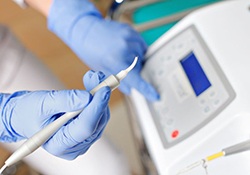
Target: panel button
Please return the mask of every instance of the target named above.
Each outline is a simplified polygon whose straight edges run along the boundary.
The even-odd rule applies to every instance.
[[[217,92],[213,91],[209,93],[209,98],[211,98],[211,99],[216,97],[216,93]]]
[[[161,69],[160,68],[157,72],[157,78],[159,78],[163,77],[164,73],[165,72]]]
[[[200,99],[199,103],[202,107],[203,106],[206,104],[206,100],[204,99]]]
[[[172,130],[171,136],[173,139],[177,138],[179,135],[179,131],[178,130],[174,130],[173,132]]]
[[[172,118],[168,118],[166,121],[166,125],[167,127],[171,127],[174,126],[174,119]]]
[[[162,63],[166,63],[170,61],[171,59],[172,61],[172,56],[171,55],[167,55],[160,58],[160,59]]]
[[[220,99],[217,99],[213,101],[213,106],[217,107],[218,106],[220,105]]]
[[[161,111],[161,115],[167,115],[168,111],[169,111],[168,106],[167,108],[166,106],[162,108]]]
[[[207,106],[203,108],[203,113],[206,114],[210,113],[211,111],[211,107]]]

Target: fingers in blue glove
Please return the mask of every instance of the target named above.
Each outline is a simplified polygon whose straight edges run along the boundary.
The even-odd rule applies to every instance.
[[[72,136],[77,142],[81,142],[90,136],[95,132],[98,127],[99,121],[100,123],[101,115],[104,113],[109,101],[110,97],[111,91],[109,87],[103,87],[95,94],[92,101],[91,102],[84,110],[74,122],[75,122],[80,126],[85,126],[84,130],[86,131],[85,133],[81,133],[81,134],[72,128]]]
[[[101,137],[105,127],[106,126],[109,119],[109,111],[107,107],[106,109],[100,123],[103,123],[98,125],[101,126],[88,138],[86,139],[82,142],[74,146],[69,149],[63,151],[63,155],[60,157],[62,158],[70,160],[74,159],[78,156],[84,154],[89,148],[95,142]]]
[[[38,91],[30,92],[18,97],[12,99],[16,102],[8,105],[14,112],[8,116],[10,121],[13,134],[17,132],[19,137],[28,138],[37,132],[42,128],[48,124],[52,122],[58,117],[57,113],[69,112],[76,111],[84,108],[91,101],[92,97],[89,93],[85,91],[75,90],[64,90],[60,91]],[[26,124],[24,125],[20,123]]]
[[[80,114],[80,115],[73,120],[58,131],[49,141],[44,144],[44,148],[52,154],[67,159],[73,159],[79,155],[83,151],[73,151],[78,144],[82,144],[85,140],[89,138],[94,134],[100,132],[106,124],[109,118],[109,112],[106,112],[111,91],[109,87],[103,87],[95,94],[92,100],[89,105],[85,107],[85,108]],[[70,156],[64,153],[66,151],[70,153]],[[69,150],[74,149],[71,151]]]
[[[119,87],[121,91],[126,94],[130,94],[130,92],[131,88],[135,88],[138,91],[149,100],[152,101],[160,100],[158,99],[160,98],[159,94],[152,85],[145,81],[136,70],[132,70],[129,74],[121,83],[120,87]]]
[[[88,105],[92,98],[90,94],[88,92],[80,90],[61,90],[59,91],[50,91],[44,96],[44,100],[41,102],[43,103],[42,108],[42,113],[46,115],[46,114],[49,115],[63,112],[67,112],[74,111],[82,109],[86,106]],[[69,99],[67,100],[64,99]]]
[[[94,88],[105,79],[105,74],[99,71],[96,71],[96,72],[92,70],[89,71],[84,75],[83,80],[84,85],[87,91],[91,91]]]

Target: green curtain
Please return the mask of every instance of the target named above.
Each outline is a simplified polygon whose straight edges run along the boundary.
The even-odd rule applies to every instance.
[[[206,5],[220,1],[221,0],[164,0],[166,1],[159,2],[145,6],[139,8],[135,10],[133,14],[132,19],[135,24],[140,24],[145,22],[150,21],[163,17],[170,16],[177,13],[188,10],[189,9],[200,7]],[[179,21],[174,21],[176,22],[171,23],[151,29],[142,32],[141,34],[143,38],[144,38],[148,45],[150,45],[158,38],[167,31]]]

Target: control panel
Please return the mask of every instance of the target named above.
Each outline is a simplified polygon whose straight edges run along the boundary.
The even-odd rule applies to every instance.
[[[173,145],[190,136],[205,125],[216,116],[235,98],[235,94],[232,88],[220,67],[196,29],[195,26],[191,26],[181,32],[163,45],[158,49],[148,58],[142,71],[142,76],[155,87],[160,94],[160,100],[152,103],[148,102],[148,105],[151,111],[153,119],[157,128],[163,144],[165,148],[171,147]]]

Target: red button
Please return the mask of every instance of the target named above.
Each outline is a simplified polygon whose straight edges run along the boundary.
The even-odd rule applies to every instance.
[[[171,138],[175,138],[178,137],[179,133],[179,131],[177,130],[175,130],[173,131],[171,136],[173,137]]]

